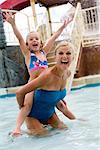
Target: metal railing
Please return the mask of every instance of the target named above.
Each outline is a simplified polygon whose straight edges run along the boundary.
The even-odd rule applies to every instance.
[[[73,62],[70,67],[71,72],[71,76],[69,78],[67,82],[67,88],[68,92],[70,91],[71,87],[75,72],[76,72],[76,69],[79,55],[82,42],[83,38],[84,28],[83,18],[81,9],[81,5],[82,4],[78,3],[76,9],[74,18],[72,24],[72,26],[70,34],[70,39],[72,44],[73,44],[75,52],[74,53],[74,58]]]
[[[98,6],[85,9],[82,9],[82,13],[84,21],[84,30],[85,28],[84,32],[84,36],[83,45],[84,47],[88,45],[94,45],[99,44],[100,46],[100,5]]]
[[[18,28],[22,35],[25,40],[27,34],[29,33],[30,29],[30,24],[29,19],[27,15],[21,12],[13,10],[2,9],[2,12],[7,12],[16,14],[15,15],[15,19],[16,23],[18,27]],[[7,45],[19,45],[18,41],[16,37],[13,32],[13,30],[11,26],[8,22],[4,21],[4,27],[6,38]],[[16,21],[16,20],[20,20],[18,21]],[[24,27],[23,25],[24,23]]]
[[[82,46],[84,47],[88,45],[90,45],[99,44],[100,42],[100,5],[98,6],[85,9],[81,9],[83,17],[84,23],[84,32]],[[21,32],[24,38],[25,39],[26,39],[26,35],[31,31],[35,29],[34,26],[34,21],[33,16],[29,16],[26,14],[18,11],[12,10],[8,10],[4,9],[1,11],[5,12],[6,11],[15,13],[16,17],[16,20],[19,18],[22,18],[23,21],[16,21],[18,28]],[[44,42],[50,35],[50,28],[48,20],[48,14],[45,12],[41,13],[43,14],[37,14],[37,19],[38,25],[37,29],[40,33],[42,41]],[[5,32],[6,37],[7,45],[17,45],[19,44],[18,41],[13,33],[11,26],[6,22],[4,22],[4,26]],[[82,34],[83,32],[80,25],[79,28],[80,30],[81,28]],[[83,20],[81,24],[83,27]],[[62,37],[65,36],[65,35],[62,34]],[[67,35],[66,33],[66,37],[67,38],[68,38]],[[59,24],[61,23],[59,22],[58,22]],[[24,23],[24,27],[23,25]]]
[[[33,16],[31,16],[33,15],[29,16],[26,14],[20,11],[11,10],[3,9],[2,8],[2,12],[10,12],[15,14],[15,18],[16,24],[24,39],[26,40],[26,38],[27,34],[31,31],[36,31],[36,30],[41,33],[39,34],[42,36],[40,36],[42,41],[44,42],[50,35],[49,29],[49,25],[47,13],[45,12],[41,14],[37,14],[37,29],[35,29]],[[7,22],[5,20],[4,25],[4,27],[6,38],[7,45],[19,45],[18,41],[16,37],[13,32],[11,25]]]

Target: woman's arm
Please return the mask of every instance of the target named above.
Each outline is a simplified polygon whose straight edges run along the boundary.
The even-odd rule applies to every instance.
[[[49,38],[43,48],[43,49],[46,53],[50,53],[49,52],[53,46],[55,42],[55,41],[60,35],[66,26],[71,22],[73,18],[72,19],[68,20],[70,19],[64,21],[64,22],[60,28]]]
[[[21,34],[17,28],[15,21],[15,15],[10,14],[12,13],[5,12],[7,13],[3,13],[3,15],[6,21],[11,24],[13,31],[19,42],[21,50],[24,56],[25,54],[26,56],[27,51],[28,52],[25,41],[24,40]]]

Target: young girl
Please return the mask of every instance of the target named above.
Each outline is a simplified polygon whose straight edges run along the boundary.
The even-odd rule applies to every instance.
[[[74,51],[73,46],[71,43],[65,42],[61,42],[56,48],[56,54],[55,52],[56,58],[55,56],[56,61],[56,65],[52,67],[45,69],[40,75],[40,76],[28,83],[19,89],[16,94],[17,98],[19,101],[23,99],[24,100],[25,95],[30,92],[34,90],[34,103],[32,106],[31,112],[29,113],[29,117],[27,120],[27,126],[29,130],[29,133],[34,135],[43,135],[47,134],[47,129],[43,128],[42,124],[49,124],[54,128],[63,129],[67,127],[64,123],[60,120],[55,112],[55,107],[59,101],[65,97],[66,95],[66,88],[65,90],[66,85],[66,81],[70,74],[70,72],[68,69],[73,59],[74,55]],[[66,111],[71,117],[72,115],[68,109],[67,108]],[[44,83],[45,81],[45,85]]]
[[[45,44],[41,51],[41,42],[40,37],[38,32],[31,32],[27,35],[26,42],[24,40],[22,36],[18,30],[16,25],[15,22],[15,15],[12,16],[12,14],[7,12],[3,14],[5,18],[6,21],[10,23],[13,29],[14,33],[16,36],[19,42],[20,46],[20,48],[25,58],[25,62],[28,69],[28,70],[30,77],[29,81],[33,80],[34,79],[39,76],[39,75],[44,69],[48,68],[48,64],[47,61],[46,56],[53,46],[56,40],[63,30],[72,19],[70,20],[65,21],[61,27],[59,28],[57,32],[55,32]],[[15,135],[21,134],[21,129],[20,131],[21,126],[24,121],[26,117],[29,113],[31,109],[33,100],[33,92],[29,92],[31,93],[26,94],[24,101],[23,99],[17,100],[19,105],[21,109],[17,119],[16,127],[14,131],[13,130],[13,135],[17,136]],[[59,110],[66,114],[65,111],[66,107],[62,100],[57,106]],[[71,120],[76,118],[72,116]]]

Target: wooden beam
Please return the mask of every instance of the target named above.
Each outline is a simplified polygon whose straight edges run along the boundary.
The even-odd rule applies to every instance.
[[[35,8],[35,0],[30,0],[30,4],[32,8],[33,16],[35,27],[36,29],[37,25],[37,20]]]

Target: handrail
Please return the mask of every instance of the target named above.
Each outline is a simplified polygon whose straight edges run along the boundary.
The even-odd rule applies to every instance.
[[[84,25],[85,25],[84,27],[85,29],[82,46],[84,47],[87,46],[94,44],[92,45],[99,43],[100,39],[100,5],[97,5],[99,6],[89,8],[87,9],[83,9],[82,12],[84,20]],[[92,43],[91,41],[92,39]]]
[[[70,92],[72,84],[72,83],[76,69],[77,64],[80,51],[80,49],[83,37],[84,27],[82,13],[81,9],[81,5],[82,4],[78,3],[76,8],[75,15],[73,19],[72,26],[70,33],[70,36],[71,42],[74,46],[75,52],[75,54],[73,62],[70,67],[71,72],[71,76],[69,78],[67,82],[67,91]]]
[[[18,41],[13,32],[11,27],[10,26],[7,22],[4,22],[4,26],[5,32],[6,37],[7,45],[13,45],[11,44],[15,45],[19,45]],[[21,29],[21,25],[17,27],[20,28],[18,29],[22,31],[20,32],[22,32],[24,39],[30,30],[30,25],[28,15],[20,11],[13,10],[3,9],[2,8],[2,12],[7,12],[14,13],[16,15],[20,14],[24,16],[25,18],[24,19],[26,20],[27,24],[26,25],[26,29],[25,26],[23,30]]]
[[[81,10],[84,11],[85,9],[85,11],[89,10],[96,9],[99,7],[100,7],[100,5],[96,6],[83,9]]]
[[[38,12],[37,17],[41,15],[42,16],[41,18],[40,16],[41,20],[41,26],[40,23],[39,24],[40,20],[39,18],[38,23],[37,29],[35,29],[35,30],[39,29],[37,30],[41,33],[39,34],[44,36],[41,36],[42,41],[44,42],[50,35],[51,34],[47,31],[49,31],[48,28],[50,27],[47,27],[49,22],[48,22],[48,19],[47,12],[43,12],[45,13],[39,13]],[[31,19],[29,18],[33,16],[26,14],[23,12],[14,10],[2,9],[2,12],[11,12],[16,14],[14,15],[20,14],[25,16],[27,20],[27,24],[24,24],[28,26],[22,30],[20,26],[18,27],[20,31],[20,28],[22,32],[23,31],[22,33],[24,38],[26,38],[26,34],[27,36],[28,32],[33,31],[34,27],[34,21]],[[12,37],[14,37],[12,42],[11,38],[10,40],[9,38],[10,36],[9,35],[9,31],[6,31],[6,37],[8,38],[7,45],[13,44],[17,44],[18,45],[17,39],[16,38],[14,34],[13,35],[13,30],[12,33],[10,29],[10,33],[11,32],[10,34],[12,34]],[[44,22],[43,20],[45,20],[46,18],[47,21]],[[25,32],[26,30],[27,28],[27,33]],[[45,17],[45,19],[42,18],[42,17]],[[23,27],[23,23],[22,21],[22,25]],[[9,24],[7,27],[9,28]]]

